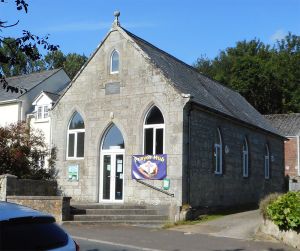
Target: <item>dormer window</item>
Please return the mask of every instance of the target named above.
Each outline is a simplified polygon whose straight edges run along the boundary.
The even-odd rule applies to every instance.
[[[44,119],[49,117],[49,114],[48,105],[44,106],[38,106],[37,108],[36,119]]]
[[[110,69],[110,73],[114,74],[119,72],[119,53],[115,50],[114,50],[111,55],[111,62]]]

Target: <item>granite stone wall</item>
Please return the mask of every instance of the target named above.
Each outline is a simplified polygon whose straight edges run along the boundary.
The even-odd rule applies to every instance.
[[[46,213],[50,214],[55,217],[56,221],[59,223],[70,219],[70,197],[52,196],[7,196],[7,202],[9,202],[19,204]]]
[[[8,196],[56,196],[57,194],[57,182],[55,181],[38,180],[24,179],[18,179],[16,176],[12,175],[6,174],[4,175],[0,175],[0,200],[5,200],[7,195]]]
[[[193,109],[191,113],[191,132],[190,142],[191,146],[190,165],[190,181],[188,185],[190,192],[190,204],[194,207],[223,207],[236,205],[257,204],[261,198],[270,193],[275,192],[282,192],[284,189],[284,153],[283,149],[284,145],[283,139],[264,132],[260,130],[248,127],[234,121],[201,109]],[[221,133],[223,146],[223,175],[215,175],[214,154],[215,135],[218,127]],[[243,178],[242,155],[243,143],[246,136],[249,149],[249,177]],[[265,144],[268,143],[270,154],[270,179],[265,179],[264,170],[264,166]]]

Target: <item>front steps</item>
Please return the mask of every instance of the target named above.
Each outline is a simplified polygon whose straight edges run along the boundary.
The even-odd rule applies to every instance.
[[[85,224],[125,224],[136,225],[161,226],[165,224],[168,220],[168,215],[165,213],[161,213],[166,210],[155,209],[154,207],[148,208],[145,206],[138,205],[114,204],[72,204],[71,207],[71,221],[64,221],[62,225]]]

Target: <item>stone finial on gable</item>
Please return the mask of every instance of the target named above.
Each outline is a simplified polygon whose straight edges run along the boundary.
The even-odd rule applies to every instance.
[[[114,20],[112,28],[115,28],[120,26],[119,18],[120,14],[120,11],[114,11],[115,20]]]

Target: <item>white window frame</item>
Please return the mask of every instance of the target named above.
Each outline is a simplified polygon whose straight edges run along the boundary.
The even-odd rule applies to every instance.
[[[270,154],[268,144],[265,145],[265,149],[266,153],[265,151],[264,162],[264,167],[265,173],[264,171],[265,177],[265,179],[270,179]]]
[[[223,174],[223,159],[222,161],[223,155],[222,157],[223,153],[222,140],[221,133],[219,128],[217,128],[218,136],[219,139],[219,143],[215,143],[214,145],[214,149],[215,167],[215,171],[214,173],[219,175]],[[220,159],[220,161],[219,162],[216,160]],[[218,163],[220,163],[220,166],[218,166]]]
[[[157,106],[153,106],[148,110],[148,111],[146,115],[145,116],[143,126],[143,154],[145,154],[145,133],[146,129],[153,129],[153,155],[157,154],[156,153],[156,133],[157,129],[163,129],[163,154],[165,154],[165,123],[161,124],[150,124],[146,125],[146,121],[149,114],[152,110],[155,107],[161,111]],[[165,122],[164,116],[163,118]],[[163,113],[162,115],[163,116]]]
[[[85,128],[81,129],[68,129],[70,128],[70,124],[74,117],[76,113],[74,113],[70,120],[69,124],[68,125],[67,140],[67,144],[66,159],[69,160],[80,159],[84,159],[85,154],[85,152],[83,157],[77,157],[77,143],[78,133],[84,133],[84,146],[85,144]],[[69,136],[70,134],[74,134],[74,156],[69,156]]]
[[[111,54],[110,57],[110,74],[118,74],[120,69],[120,54],[118,50],[114,49]],[[117,53],[118,55],[118,69],[117,71],[113,71],[112,69],[112,65],[113,59],[112,61],[114,53]]]
[[[38,120],[47,119],[49,116],[49,106],[47,105],[39,105],[41,106],[37,106],[36,111],[36,119]],[[47,109],[47,112],[45,112],[45,109]],[[48,116],[45,116],[46,115]]]
[[[243,165],[243,177],[247,178],[248,176],[249,178],[249,151],[247,139],[245,137],[243,145],[243,159],[242,157]]]

